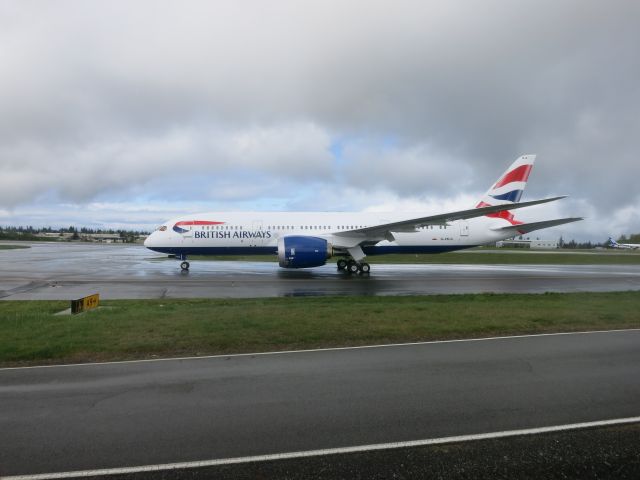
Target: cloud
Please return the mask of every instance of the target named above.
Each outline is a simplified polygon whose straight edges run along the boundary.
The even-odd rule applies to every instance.
[[[346,160],[343,173],[345,181],[351,185],[366,189],[373,187],[382,187],[405,195],[428,194],[452,195],[469,186],[472,169],[469,164],[460,159],[442,152],[437,152],[423,144],[414,144],[403,148],[393,145],[386,145],[374,142],[356,142],[345,145],[342,151],[342,157]]]
[[[637,202],[640,167],[637,157],[637,133],[640,129],[640,58],[637,53],[640,4],[633,2],[566,1],[507,2],[491,0],[477,4],[459,1],[342,2],[248,1],[132,2],[62,1],[52,3],[9,1],[0,4],[0,108],[0,209],[16,211],[51,202],[72,202],[80,206],[112,199],[134,204],[166,198],[182,202],[206,200],[212,205],[238,206],[302,205],[319,190],[359,193],[339,199],[318,199],[317,205],[340,204],[345,210],[378,203],[378,195],[393,195],[400,201],[431,196],[443,205],[470,192],[482,191],[521,153],[540,155],[527,194],[532,197],[565,192],[580,201],[569,205],[592,211],[600,218],[616,220],[629,231],[640,231]],[[599,235],[597,224],[584,234]]]
[[[0,147],[0,157],[3,167],[3,174],[0,178],[0,205],[11,207],[27,202],[45,192],[54,192],[63,200],[86,202],[102,194],[124,191],[159,178],[168,178],[172,189],[182,191],[184,196],[199,197],[203,191],[194,191],[179,181],[186,175],[209,175],[220,173],[222,177],[245,172],[249,177],[265,173],[288,178],[296,181],[326,177],[331,173],[333,158],[329,151],[330,137],[314,125],[304,123],[298,124],[228,130],[206,127],[174,130],[159,136],[127,136],[107,139],[89,144],[55,144],[49,149],[37,143],[23,143]],[[252,188],[244,190],[248,195]]]

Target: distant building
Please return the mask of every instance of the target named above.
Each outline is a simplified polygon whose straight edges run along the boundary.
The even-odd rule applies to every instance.
[[[48,232],[41,232],[35,234],[37,237],[46,238],[54,240],[65,239],[70,239],[73,235],[73,233]]]
[[[87,242],[110,243],[124,243],[126,239],[119,234],[115,233],[77,233],[78,236],[74,238],[74,232],[66,232],[62,233],[58,232],[40,232],[35,235],[39,237],[54,240],[77,240]]]
[[[38,241],[40,240],[58,242],[82,242],[105,243],[143,243],[149,234],[143,232],[119,230],[115,233],[112,229],[107,233],[84,228],[79,230],[72,227],[61,231],[53,231],[48,227],[41,231],[32,227],[25,228],[21,227],[4,227],[0,226],[0,238],[8,240]]]
[[[558,241],[554,240],[550,240],[532,239],[519,237],[518,239],[511,239],[500,241],[496,243],[496,247],[503,248],[515,248],[538,249],[542,250],[549,249],[558,249]]]
[[[88,234],[84,233],[80,235],[80,239],[84,241],[98,242],[105,243],[124,243],[125,239],[118,234],[98,233],[92,233]]]

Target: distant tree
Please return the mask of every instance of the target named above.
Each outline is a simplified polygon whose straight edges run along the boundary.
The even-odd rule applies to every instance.
[[[573,239],[566,243],[565,248],[572,249],[578,248],[577,247],[577,242]]]
[[[46,238],[35,235],[41,232],[54,233],[58,233],[60,237],[64,237],[66,233],[72,233],[71,239],[76,240],[80,238],[79,231],[83,234],[96,233],[104,233],[117,234],[126,242],[134,242],[139,235],[149,235],[146,231],[129,230],[97,229],[89,227],[81,227],[79,228],[72,226],[55,229],[50,226],[45,227],[23,226],[0,226],[0,239],[9,240],[27,240],[31,241],[46,240]]]

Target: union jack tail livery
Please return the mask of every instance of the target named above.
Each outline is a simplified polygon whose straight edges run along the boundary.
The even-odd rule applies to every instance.
[[[516,160],[499,178],[496,182],[485,194],[476,206],[478,208],[489,206],[514,204],[519,202],[526,186],[527,181],[533,167],[535,161],[536,155],[523,155]],[[522,223],[515,219],[512,213],[507,210],[487,215],[487,217],[496,218],[501,218],[508,221],[513,225],[518,225]]]

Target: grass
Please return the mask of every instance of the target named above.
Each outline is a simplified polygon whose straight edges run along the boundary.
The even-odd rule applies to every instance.
[[[505,251],[495,250],[471,250],[465,251],[437,254],[421,254],[415,255],[403,254],[366,257],[370,264],[383,264],[387,263],[396,264],[516,264],[558,264],[577,265],[600,264],[640,264],[640,254],[581,252],[551,251],[553,252],[509,250]]]
[[[620,265],[629,264],[640,264],[640,253],[631,252],[585,251],[576,252],[561,250],[555,250],[550,252],[542,251],[502,250],[498,249],[489,249],[485,250],[470,250],[458,252],[435,254],[404,254],[369,256],[366,261],[372,265],[379,264],[536,264],[554,264],[577,265],[608,264]],[[269,255],[243,256],[239,255],[229,256],[195,256],[189,256],[189,261],[248,261],[277,262],[277,255]]]
[[[30,246],[26,245],[0,245],[0,250],[5,250],[20,249],[24,249],[31,248]]]
[[[62,301],[0,301],[0,365],[14,365],[95,361],[189,355],[217,354],[373,344],[474,337],[494,335],[640,327],[640,293],[634,292],[526,295],[489,294],[398,297],[323,297],[221,300],[215,299],[175,300],[135,300],[105,301],[101,309],[75,316],[53,316],[69,305]]]

